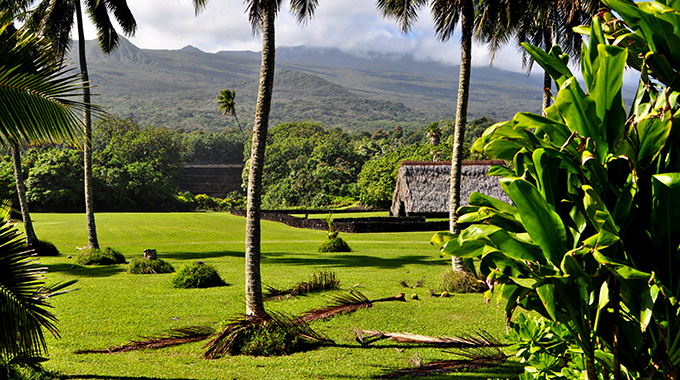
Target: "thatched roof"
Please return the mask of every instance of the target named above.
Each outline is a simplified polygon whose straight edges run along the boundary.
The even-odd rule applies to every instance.
[[[403,161],[398,174],[391,210],[392,215],[399,216],[406,216],[439,213],[449,213],[449,197],[451,162]],[[509,198],[501,189],[498,178],[487,176],[487,172],[492,165],[502,165],[504,161],[468,161],[462,163],[461,194],[461,201],[463,205],[467,204],[470,194],[475,191],[498,198],[506,202],[510,202]]]

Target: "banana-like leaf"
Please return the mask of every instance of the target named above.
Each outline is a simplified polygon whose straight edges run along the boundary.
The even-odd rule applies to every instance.
[[[650,165],[658,156],[665,145],[670,134],[673,119],[670,112],[666,112],[661,116],[652,114],[638,122],[636,127],[639,138],[639,143],[637,157],[637,166],[643,170]]]
[[[554,285],[550,283],[546,283],[537,287],[536,291],[545,309],[553,321],[557,321],[556,291]]]
[[[594,327],[595,331],[599,331],[599,323],[602,310],[606,308],[609,303],[610,299],[609,292],[609,283],[606,281],[602,283],[599,291],[598,304],[596,311],[596,315],[594,323]]]
[[[584,197],[583,201],[586,213],[591,222],[591,225],[596,228],[598,232],[604,230],[613,234],[618,235],[618,226],[615,224],[613,219],[604,202],[598,193],[594,188],[588,185],[583,185]]]
[[[457,238],[458,235],[450,233],[451,232],[445,231],[440,231],[436,233],[435,233],[431,239],[430,244],[438,248],[439,249],[446,243]]]
[[[550,76],[556,83],[558,88],[562,87],[563,83],[570,78],[573,78],[573,74],[570,70],[565,62],[558,57],[561,52],[553,54],[550,54],[535,46],[525,43],[521,43],[524,48],[532,57]]]
[[[565,227],[559,216],[550,205],[546,201],[538,190],[530,183],[522,179],[515,179],[513,180],[502,180],[501,185],[518,209],[523,223],[527,232],[530,236],[533,242],[540,247],[545,258],[556,267],[558,268],[564,254],[568,250],[568,241]]]
[[[591,98],[597,99],[596,106],[597,117],[602,121],[602,125],[599,130],[605,134],[605,140],[608,144],[608,150],[612,151],[615,146],[624,138],[626,115],[622,96],[623,70],[626,64],[627,58],[627,50],[619,47],[600,44],[597,47],[597,57],[598,65],[597,70],[594,74],[592,85],[588,88]]]
[[[557,156],[556,152],[552,150],[546,150],[542,148],[534,151],[532,157],[534,166],[536,170],[536,176],[540,192],[548,202],[555,208],[560,201],[559,196],[559,170],[561,161]]]

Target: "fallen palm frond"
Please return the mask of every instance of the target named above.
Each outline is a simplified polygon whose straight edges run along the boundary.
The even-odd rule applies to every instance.
[[[376,341],[388,339],[396,342],[403,343],[444,347],[468,348],[491,347],[498,347],[503,345],[499,341],[488,334],[484,332],[479,332],[477,336],[457,337],[433,337],[422,335],[407,333],[387,333],[378,331],[364,330],[355,330],[356,340],[363,346],[369,346]]]
[[[295,321],[299,321],[308,322],[321,319],[327,319],[337,315],[352,313],[358,310],[372,307],[373,304],[377,302],[400,301],[404,302],[406,301],[404,293],[401,293],[396,296],[383,298],[374,300],[370,300],[359,291],[353,290],[348,294],[334,297],[332,303],[325,308],[311,310],[307,312]]]
[[[270,286],[266,286],[265,291],[265,301],[272,300],[279,300],[305,294],[324,291],[327,290],[334,290],[339,288],[340,282],[337,278],[335,272],[329,271],[320,271],[313,274],[307,282],[301,282],[289,289],[281,290]]]
[[[433,374],[443,374],[451,372],[467,370],[468,371],[497,366],[505,362],[508,357],[497,348],[487,347],[482,350],[474,354],[468,353],[464,354],[456,352],[469,358],[468,359],[450,360],[437,361],[411,368],[403,369],[391,372],[375,377],[381,379],[390,379],[408,376],[412,377],[417,376],[427,376]]]
[[[126,344],[114,347],[104,349],[84,350],[79,350],[74,353],[78,354],[99,353],[117,353],[145,349],[154,349],[166,347],[193,342],[204,340],[209,338],[214,332],[212,328],[205,326],[195,326],[171,330],[167,333],[157,337],[146,337],[141,340],[132,340]]]
[[[309,349],[322,344],[334,344],[332,340],[316,332],[305,322],[293,319],[278,313],[271,313],[256,317],[249,317],[245,315],[236,316],[230,320],[224,330],[219,333],[203,347],[208,349],[204,354],[205,359],[213,359],[228,355],[236,355],[240,354],[256,356],[263,356],[284,355]]]

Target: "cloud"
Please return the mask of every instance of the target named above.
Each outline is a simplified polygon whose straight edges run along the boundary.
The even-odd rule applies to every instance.
[[[276,26],[277,46],[289,46],[306,45],[320,47],[334,47],[359,54],[370,52],[412,54],[417,60],[431,60],[456,66],[460,61],[459,33],[457,33],[445,44],[436,39],[428,8],[422,10],[410,33],[403,35],[395,21],[381,17],[373,1],[359,0],[320,0],[315,16],[304,25],[299,25],[289,11],[287,3],[278,16]],[[145,0],[128,3],[138,23],[137,34],[130,40],[137,46],[148,49],[179,49],[189,44],[207,52],[216,52],[222,50],[246,50],[259,51],[261,47],[260,38],[254,37],[246,12],[246,6],[241,0],[211,0],[199,15],[195,16],[192,0]],[[521,71],[521,58],[511,46],[498,54],[493,66],[513,71]],[[490,57],[485,47],[475,44],[473,51],[473,65],[489,65]],[[86,29],[86,39],[95,38],[94,28],[90,25]]]

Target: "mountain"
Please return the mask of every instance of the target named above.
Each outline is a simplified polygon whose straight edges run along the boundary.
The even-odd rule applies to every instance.
[[[270,124],[300,120],[315,120],[331,127],[368,131],[400,125],[406,128],[417,128],[442,119],[452,119],[455,114],[458,68],[429,61],[420,61],[411,56],[380,54],[352,55],[337,48],[278,47],[274,97]],[[93,101],[107,107],[110,113],[132,117],[142,125],[166,126],[172,128],[212,130],[236,126],[233,117],[222,117],[214,100],[222,89],[236,90],[237,113],[242,124],[252,125],[257,91],[260,62],[260,53],[244,51],[226,51],[207,53],[189,45],[179,50],[161,50],[141,49],[121,37],[119,49],[108,55],[102,53],[95,41],[87,41],[88,67],[96,96]],[[474,67],[472,71],[469,119],[484,116],[497,120],[509,119],[518,111],[538,112],[541,101],[541,82],[521,74],[488,67]],[[72,48],[72,58],[77,65],[77,50]]]

